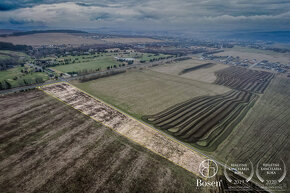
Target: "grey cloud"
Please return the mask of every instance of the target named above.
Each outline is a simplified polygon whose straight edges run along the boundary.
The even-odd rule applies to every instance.
[[[9,23],[12,25],[23,25],[20,21],[32,21],[41,23],[53,27],[58,27],[62,26],[66,27],[80,25],[85,28],[94,26],[103,27],[127,28],[129,27],[137,29],[151,28],[158,29],[187,29],[191,30],[200,29],[214,29],[218,28],[225,29],[258,29],[274,27],[278,29],[285,29],[285,23],[289,22],[289,17],[290,4],[289,0],[278,0],[274,2],[269,0],[209,0],[205,1],[195,0],[150,0],[146,1],[132,0],[97,0],[60,0],[17,0],[13,1],[3,0],[0,3],[0,22]],[[16,22],[10,22],[9,18],[14,18]]]
[[[19,19],[10,18],[9,21],[10,25],[11,24],[21,25],[34,23],[34,21],[33,20]]]

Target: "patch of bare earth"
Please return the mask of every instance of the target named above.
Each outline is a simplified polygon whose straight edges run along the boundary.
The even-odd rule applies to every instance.
[[[159,154],[178,165],[199,176],[198,166],[205,158],[199,154],[180,144],[170,139],[164,135],[153,129],[118,111],[100,101],[95,99],[76,88],[66,83],[59,83],[57,84],[49,85],[42,88],[45,92],[52,95],[56,97],[87,115],[107,126],[113,129],[124,136],[132,140],[154,152]]]

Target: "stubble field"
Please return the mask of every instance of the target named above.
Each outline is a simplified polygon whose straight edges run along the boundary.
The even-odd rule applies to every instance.
[[[264,161],[272,161],[276,159],[283,159],[288,167],[290,167],[290,163],[288,158],[290,147],[289,141],[290,129],[290,79],[279,76],[276,76],[271,82],[267,89],[247,115],[234,130],[231,134],[216,151],[211,154],[224,161],[229,160],[236,160],[245,161],[249,159],[255,164],[261,159]]]

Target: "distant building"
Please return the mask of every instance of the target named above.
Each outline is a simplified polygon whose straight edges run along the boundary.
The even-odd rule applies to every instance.
[[[116,57],[114,58],[118,60],[116,61],[126,62],[133,61],[136,59],[132,58],[124,58]]]

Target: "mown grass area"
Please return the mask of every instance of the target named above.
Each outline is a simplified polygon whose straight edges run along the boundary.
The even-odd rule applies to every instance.
[[[29,60],[30,58],[31,57],[26,54],[27,53],[13,51],[7,50],[0,50],[0,60],[9,59],[17,59],[21,61]]]
[[[124,57],[129,57],[134,58],[140,61],[144,61],[147,62],[151,60],[157,60],[165,58],[171,57],[171,55],[161,54],[145,53],[139,53],[133,52],[135,53],[125,54]]]
[[[31,84],[38,83],[37,81],[41,81],[39,80],[45,81],[49,79],[49,77],[46,73],[42,72],[30,72],[24,73],[20,71],[28,68],[18,66],[4,71],[0,71],[0,82],[3,83],[3,81],[7,81],[11,86],[12,88],[15,87]]]
[[[0,50],[0,54],[8,54],[20,57],[22,56],[23,57],[29,57],[26,53],[14,51],[6,50]]]
[[[81,89],[95,96],[100,98],[109,103],[134,116],[137,118],[141,118],[141,116],[146,115],[154,114],[163,110],[173,105],[198,96],[205,95],[211,95],[220,94],[229,91],[229,89],[224,87],[182,78],[170,75],[160,73],[149,70],[142,71],[132,71],[125,73],[82,83],[75,81],[72,83]]]
[[[117,56],[117,54],[111,53],[102,53],[98,54],[89,55],[73,56],[67,56],[59,58],[55,60],[61,64],[61,65],[53,67],[51,68],[57,71],[65,73],[72,72],[77,72],[85,70],[103,70],[107,69],[108,66],[114,66],[114,65],[118,66],[123,63],[118,61],[113,57]]]
[[[114,58],[116,57],[127,58],[133,58],[137,60],[134,62],[138,62],[142,61],[143,62],[154,61],[171,57],[170,55],[161,54],[141,53],[121,53],[110,52],[106,53],[99,53],[86,55],[74,56],[68,56],[57,58],[44,58],[47,59],[51,59],[56,61],[56,62],[60,64],[51,68],[59,72],[67,73],[72,72],[80,72],[86,70],[90,71],[105,70],[109,67],[114,67],[114,64],[117,68],[118,67],[124,63],[127,63],[125,62],[121,62]]]

